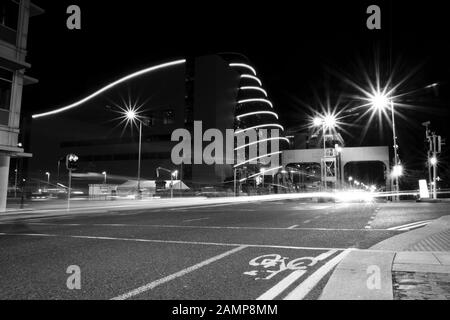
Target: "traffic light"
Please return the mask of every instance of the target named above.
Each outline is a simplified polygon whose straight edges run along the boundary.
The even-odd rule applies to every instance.
[[[76,170],[78,167],[78,161],[79,159],[77,155],[74,154],[70,154],[66,156],[66,166],[68,170]]]

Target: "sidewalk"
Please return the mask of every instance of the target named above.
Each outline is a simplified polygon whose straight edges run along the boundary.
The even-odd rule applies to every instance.
[[[345,259],[337,266],[324,289],[320,299],[325,300],[450,300],[450,216],[445,216],[435,221],[426,227],[418,229],[393,237],[381,242],[367,250],[355,250],[349,253]]]

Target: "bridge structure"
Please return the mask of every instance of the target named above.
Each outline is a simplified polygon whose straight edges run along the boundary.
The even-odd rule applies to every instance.
[[[316,164],[320,166],[321,170],[321,175],[322,185],[326,187],[331,185],[337,187],[345,185],[346,170],[346,166],[351,163],[372,162],[378,162],[384,165],[386,187],[386,191],[391,189],[391,181],[389,151],[389,146],[374,146],[372,147],[342,147],[323,149],[307,149],[285,150],[282,155],[282,164],[284,168],[294,167],[303,164]]]

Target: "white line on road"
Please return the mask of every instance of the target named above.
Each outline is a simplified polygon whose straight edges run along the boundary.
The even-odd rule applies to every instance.
[[[45,234],[40,234],[0,233],[0,236],[19,236],[42,237],[54,237],[74,239],[99,240],[114,241],[126,241],[130,242],[153,243],[173,244],[194,245],[217,246],[234,247],[245,246],[251,248],[260,248],[283,249],[306,250],[346,250],[343,248],[311,247],[290,246],[276,245],[252,244],[223,243],[190,241],[172,240],[143,239],[129,238],[100,237],[98,236],[85,236],[67,235]]]
[[[125,300],[153,289],[156,287],[168,282],[192,272],[212,263],[224,258],[230,255],[240,251],[246,248],[246,246],[240,246],[240,247],[233,249],[204,261],[175,273],[160,279],[147,284],[117,297],[110,299],[113,300]]]
[[[394,227],[389,228],[386,230],[393,230],[404,231],[414,227],[421,226],[427,224],[428,224],[434,220],[423,220],[425,221],[420,221],[412,223],[402,225]]]
[[[257,298],[256,300],[273,300],[289,287],[291,285],[304,275],[308,271],[304,270],[296,270],[290,274],[274,286]],[[316,257],[316,261],[321,261],[326,259],[337,252],[337,250],[330,250]]]
[[[298,227],[298,225],[294,225],[287,228],[288,229],[294,229]]]
[[[298,227],[294,229],[285,228],[277,227],[249,227],[241,226],[243,227],[231,226],[207,226],[173,225],[163,225],[131,224],[76,224],[56,223],[34,222],[29,223],[21,223],[21,225],[62,226],[78,226],[101,227],[130,227],[134,228],[138,227],[157,228],[177,228],[200,229],[221,229],[228,230],[226,229],[235,230],[277,230],[284,231],[288,230],[299,231],[347,231],[351,232],[356,231],[396,231],[398,230],[378,229],[374,229],[368,230],[362,229],[340,228],[322,228],[316,227],[304,228]],[[12,225],[17,224],[16,222],[0,222],[0,225]],[[310,223],[312,220],[307,220],[302,223]]]
[[[315,272],[284,298],[284,300],[300,300],[304,299],[317,284],[340,262],[354,249],[347,249],[329,261]]]
[[[182,222],[188,222],[199,221],[211,219],[208,217],[203,217],[205,218],[200,218],[185,220]]]

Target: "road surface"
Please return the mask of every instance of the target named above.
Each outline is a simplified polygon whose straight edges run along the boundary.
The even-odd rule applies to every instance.
[[[317,299],[335,266],[340,262],[351,248],[366,249],[383,240],[427,223],[450,212],[450,204],[442,203],[317,203],[300,200],[279,201],[154,209],[137,209],[99,213],[9,220],[0,222],[0,299],[261,299],[266,300],[289,299]]]

